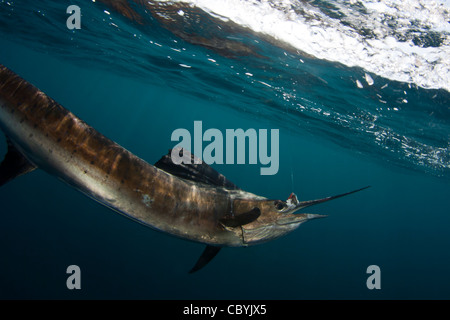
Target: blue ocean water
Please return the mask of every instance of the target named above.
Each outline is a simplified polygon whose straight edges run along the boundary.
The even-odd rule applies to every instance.
[[[443,73],[440,89],[433,83],[394,80],[360,67],[320,58],[233,22],[227,22],[194,6],[150,1],[148,8],[140,1],[116,1],[130,6],[121,12],[102,1],[8,1],[0,0],[0,62],[38,87],[99,131],[150,163],[154,163],[174,145],[170,134],[180,127],[193,132],[194,121],[202,121],[203,129],[280,129],[279,170],[276,175],[260,176],[260,165],[212,165],[242,189],[273,199],[286,199],[292,191],[302,200],[320,198],[371,185],[371,189],[306,210],[312,213],[329,214],[328,218],[309,222],[285,237],[262,245],[245,248],[226,248],[204,269],[192,275],[187,273],[202,251],[204,246],[161,234],[116,214],[42,171],[36,171],[1,187],[0,262],[0,298],[5,299],[25,298],[168,299],[449,299],[450,293],[449,176],[450,93],[446,90],[449,73]],[[447,50],[448,31],[433,32],[416,24],[414,33],[391,32],[395,36],[409,38],[417,47]],[[66,8],[72,3],[81,7],[81,30],[68,30]],[[66,267],[75,264],[81,268],[81,290],[68,290]],[[369,265],[379,265],[381,273],[381,289],[368,290],[366,283]],[[342,12],[325,1],[315,1],[316,9],[336,18]],[[2,156],[6,151],[6,141],[0,142]],[[367,31],[367,42],[377,34]]]

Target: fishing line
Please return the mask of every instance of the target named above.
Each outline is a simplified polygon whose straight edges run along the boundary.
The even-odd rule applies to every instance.
[[[293,159],[293,155],[292,150],[291,148],[288,148],[289,152],[290,163],[290,167],[291,185],[291,192],[294,192],[295,188],[294,181]],[[292,139],[293,133],[292,129],[288,121],[288,129],[289,137],[291,137]],[[289,107],[287,103],[286,104],[286,114],[288,120],[289,118]],[[289,101],[288,99],[287,101]]]

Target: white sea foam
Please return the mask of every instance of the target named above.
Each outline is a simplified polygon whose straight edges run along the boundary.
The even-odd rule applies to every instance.
[[[450,92],[450,0],[444,0],[338,0],[329,2],[331,13],[298,0],[183,0],[183,2],[194,5],[223,20],[230,20],[241,25],[288,43],[302,51],[321,59],[339,62],[351,67],[360,67],[371,73],[393,80],[412,83],[425,88],[442,88]],[[432,45],[421,43],[423,41],[438,41]]]

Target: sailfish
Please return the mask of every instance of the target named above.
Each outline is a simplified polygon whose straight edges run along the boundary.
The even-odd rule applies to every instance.
[[[259,244],[276,239],[296,229],[304,222],[325,216],[319,214],[295,213],[301,209],[360,191],[367,187],[338,195],[316,200],[300,201],[293,192],[286,201],[269,199],[243,190],[205,163],[193,164],[174,164],[169,154],[165,155],[153,166],[100,133],[70,112],[40,90],[0,64],[0,127],[6,136],[8,150],[0,166],[0,187],[15,178],[39,168],[60,179],[105,206],[131,219],[151,228],[180,238],[205,244],[206,248],[190,272],[195,272],[203,267],[215,257],[222,247],[239,247]],[[190,152],[181,149],[175,152]]]

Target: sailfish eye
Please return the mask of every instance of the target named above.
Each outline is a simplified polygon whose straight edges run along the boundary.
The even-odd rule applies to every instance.
[[[281,210],[285,208],[285,204],[282,203],[284,202],[277,200],[279,201],[275,201],[274,203],[275,207],[277,210]]]

